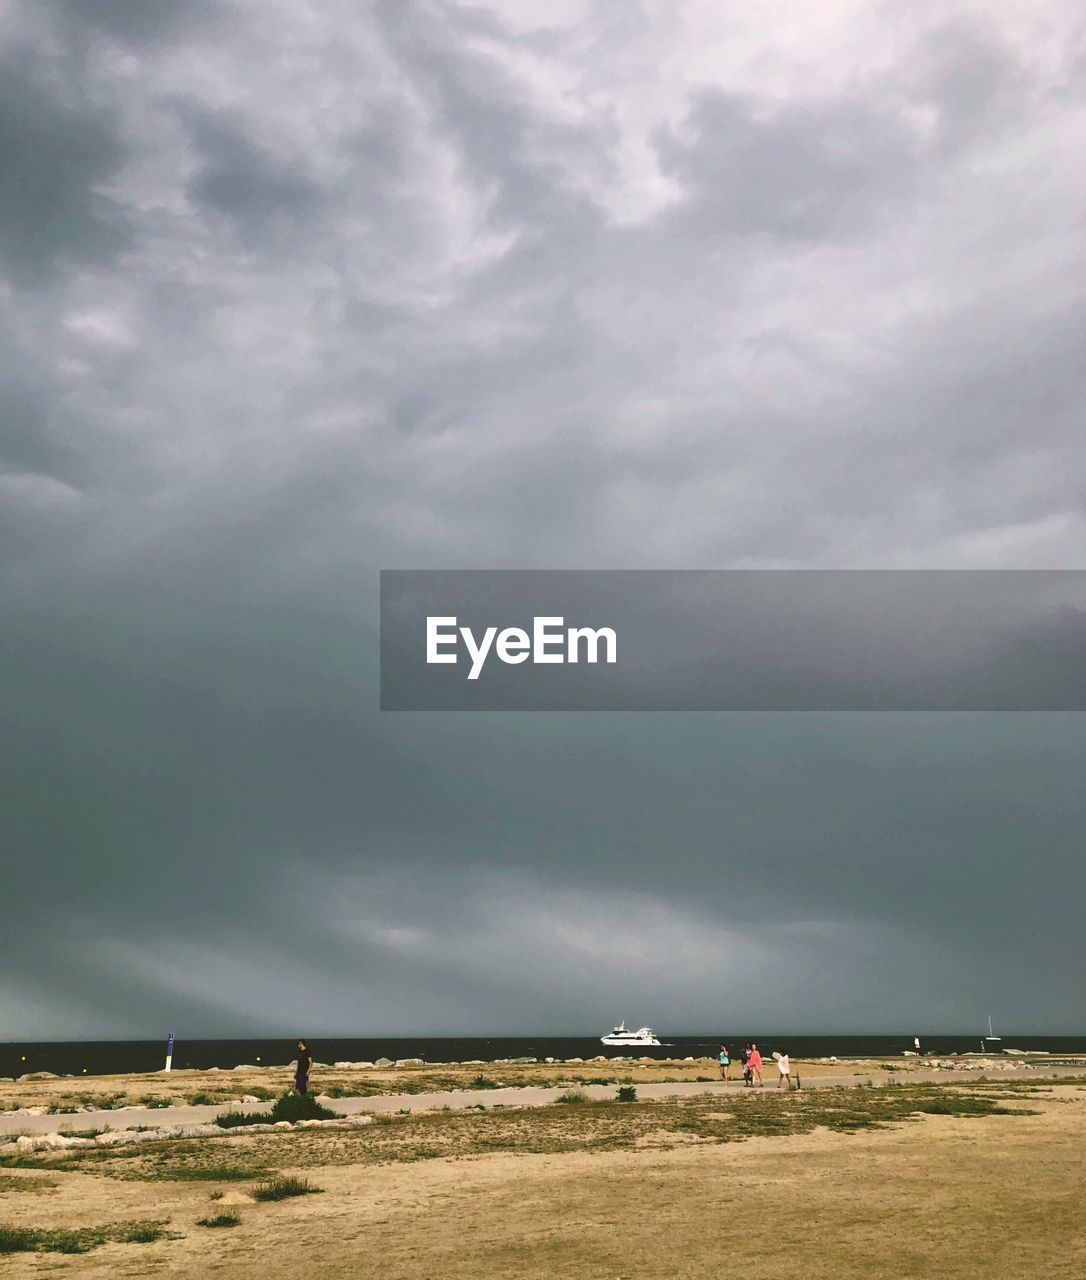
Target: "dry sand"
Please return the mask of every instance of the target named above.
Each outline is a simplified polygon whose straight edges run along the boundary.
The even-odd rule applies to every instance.
[[[644,1277],[692,1277],[739,1269],[807,1277],[983,1277],[1030,1272],[1059,1277],[1086,1276],[1082,1206],[1086,1195],[1086,1088],[1081,1083],[977,1084],[957,1079],[946,1085],[731,1098],[729,1112],[715,1099],[392,1118],[347,1136],[327,1129],[186,1143],[186,1157],[148,1153],[77,1173],[19,1167],[0,1176],[0,1223],[41,1228],[93,1226],[135,1219],[167,1220],[172,1237],[148,1244],[107,1244],[79,1256],[19,1254],[2,1259],[10,1276],[287,1276],[301,1269],[330,1277]],[[857,1132],[788,1132],[787,1118],[832,1117],[832,1108],[864,1105],[872,1116],[922,1088],[941,1097],[991,1098],[1012,1114],[927,1115]],[[274,1203],[254,1203],[251,1178],[216,1180],[215,1168],[236,1173],[265,1158],[277,1170],[297,1169],[323,1193]],[[196,1226],[196,1219],[231,1205],[240,1208],[240,1226],[214,1230]],[[746,1121],[778,1133],[733,1141],[736,1123]],[[27,1190],[11,1190],[12,1179],[27,1180]]]

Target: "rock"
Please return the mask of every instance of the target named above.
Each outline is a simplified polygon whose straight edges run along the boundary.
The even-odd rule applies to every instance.
[[[419,1058],[408,1058],[395,1061],[396,1068],[421,1066],[425,1065],[423,1059]]]
[[[839,1062],[837,1056],[831,1056],[828,1060],[830,1064],[835,1064]]]
[[[538,1063],[538,1059],[534,1057],[519,1057],[508,1060],[510,1065],[526,1065]]]
[[[253,1071],[262,1070],[259,1066],[251,1064],[239,1064],[231,1069],[235,1071]]]
[[[58,1074],[44,1071],[23,1074],[16,1079],[20,1082],[48,1080],[61,1078]]]
[[[553,1064],[556,1060],[552,1057],[546,1057],[543,1061],[547,1064]]]
[[[374,1123],[374,1117],[370,1113],[348,1117],[348,1123],[354,1126],[360,1126]]]
[[[244,1104],[260,1102],[262,1100],[251,1094],[246,1094],[241,1097],[240,1102]]]
[[[347,1061],[338,1061],[333,1064],[333,1069],[340,1070],[344,1070],[353,1069],[357,1064]]]
[[[91,1145],[93,1140],[75,1137],[58,1133],[35,1135],[22,1135],[17,1138],[15,1143],[17,1151],[21,1153],[28,1153],[37,1151],[60,1150]]]
[[[379,1069],[385,1069],[394,1066],[393,1060],[383,1057],[376,1060],[375,1067]]]

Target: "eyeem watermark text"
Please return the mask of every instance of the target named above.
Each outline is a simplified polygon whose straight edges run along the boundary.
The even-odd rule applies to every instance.
[[[488,626],[478,635],[469,626],[458,626],[457,616],[426,616],[426,664],[457,664],[461,657],[461,641],[469,669],[466,679],[477,680],[492,653],[503,664],[516,665],[529,661],[536,664],[617,663],[617,635],[612,628],[566,627],[563,616],[538,616],[533,618],[531,632],[521,628]]]

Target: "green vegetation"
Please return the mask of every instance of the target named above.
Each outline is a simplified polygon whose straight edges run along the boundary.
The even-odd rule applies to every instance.
[[[633,1102],[637,1100],[637,1091],[635,1086],[631,1085],[627,1085],[618,1087],[616,1098],[617,1102]]]
[[[80,1254],[111,1241],[123,1243],[149,1243],[163,1238],[166,1234],[163,1223],[149,1221],[133,1221],[100,1228],[84,1228],[68,1230],[52,1230],[18,1227],[0,1227],[0,1255],[21,1252],[49,1252],[67,1254]]]
[[[56,1179],[45,1176],[18,1176],[10,1174],[0,1174],[0,1193],[13,1192],[41,1192],[55,1189],[59,1185]]]
[[[311,1095],[300,1095],[288,1092],[280,1097],[269,1112],[227,1112],[215,1118],[214,1123],[225,1129],[237,1128],[252,1125],[284,1122],[295,1123],[302,1120],[326,1120],[343,1118],[335,1112],[323,1106]]]
[[[484,1090],[495,1089],[501,1087],[498,1082],[481,1074],[477,1074],[466,1086],[470,1089]]]
[[[239,1213],[233,1210],[225,1210],[213,1216],[198,1219],[196,1225],[208,1228],[228,1228],[240,1225],[241,1219]]]
[[[259,1184],[252,1191],[253,1198],[258,1201],[277,1201],[298,1196],[321,1193],[322,1189],[311,1185],[307,1178],[299,1178],[295,1176],[279,1176]]]
[[[505,1152],[527,1154],[672,1148],[690,1143],[734,1143],[749,1137],[800,1134],[823,1128],[845,1133],[957,1115],[981,1123],[1017,1123],[1016,1117],[1029,1113],[1022,1104],[1033,1092],[1052,1089],[1049,1081],[985,1085],[956,1081],[954,1085],[897,1083],[881,1088],[838,1087],[804,1091],[737,1091],[663,1100],[639,1100],[637,1106],[614,1106],[614,1098],[593,1102],[578,1090],[568,1090],[555,1101],[577,1104],[493,1109],[480,1107],[404,1115],[378,1114],[371,1125],[281,1129],[249,1137],[244,1129],[223,1132],[220,1138],[164,1139],[113,1147],[83,1147],[0,1158],[0,1166],[52,1171],[85,1171],[126,1180],[232,1182],[272,1179],[279,1174],[308,1172],[331,1165],[377,1165]]]

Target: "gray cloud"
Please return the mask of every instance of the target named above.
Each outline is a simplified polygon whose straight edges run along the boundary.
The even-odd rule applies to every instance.
[[[277,1029],[301,1015],[324,1031],[590,1029],[644,993],[646,1018],[696,1028],[713,1002],[792,1026],[967,1026],[993,1005],[1007,1027],[1071,1029],[1079,1019],[1083,729],[1076,717],[381,716],[376,709],[376,569],[391,567],[1081,567],[1086,543],[1081,415],[1080,179],[1065,158],[1082,145],[1074,10],[1052,0],[1034,15],[957,19],[942,6],[913,6],[894,29],[881,8],[811,25],[798,5],[773,28],[749,29],[715,5],[472,8],[453,4],[190,7],[8,5],[3,15],[5,191],[0,328],[7,359],[0,423],[0,789],[10,967],[1,1006],[10,1035],[157,1034],[167,1010],[181,1033]],[[267,982],[301,951],[312,959],[287,985]]]
[[[15,48],[0,61],[0,166],[5,176],[0,191],[0,256],[9,279],[18,284],[32,283],[65,259],[86,262],[112,258],[125,241],[125,227],[112,200],[100,189],[118,170],[125,154],[110,113],[83,102],[66,100],[68,87],[57,83],[57,67],[47,68],[35,53]]]

